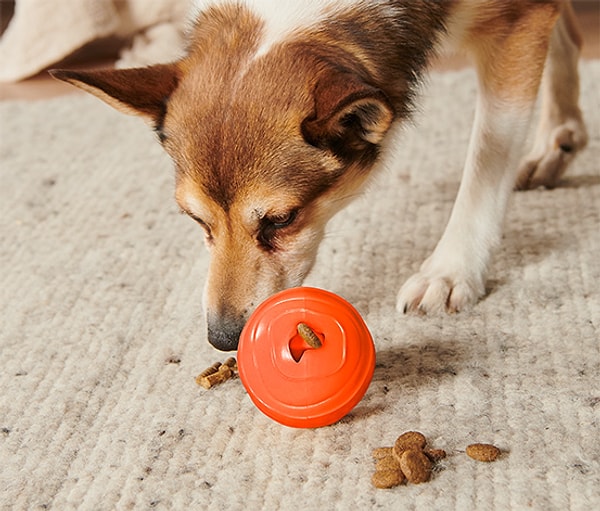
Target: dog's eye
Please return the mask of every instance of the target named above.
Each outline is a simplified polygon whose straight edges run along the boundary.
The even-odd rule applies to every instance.
[[[210,240],[212,239],[212,235],[210,227],[201,219],[197,217],[193,216],[192,218],[203,228],[206,234],[207,239]]]
[[[191,213],[186,211],[182,211],[182,213],[186,214],[201,226],[204,230],[206,234],[207,240],[211,240],[212,239],[212,235],[211,230],[209,225],[199,217]]]
[[[296,210],[292,210],[284,214],[278,215],[267,216],[262,219],[258,235],[258,239],[262,246],[269,250],[276,248],[276,242],[278,231],[283,229],[291,225],[297,217],[298,211]]]
[[[280,215],[273,216],[266,218],[271,227],[275,229],[280,229],[289,226],[295,219],[297,215],[297,210],[292,210],[287,213]]]

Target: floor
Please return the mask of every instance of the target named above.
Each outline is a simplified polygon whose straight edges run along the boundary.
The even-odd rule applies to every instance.
[[[30,100],[43,99],[66,94],[79,92],[70,85],[52,79],[46,72],[17,83],[0,83],[0,100]],[[600,58],[600,0],[575,0],[573,3],[579,20],[584,39],[584,46],[582,52],[583,59],[593,59]],[[111,39],[91,44],[75,54],[63,64],[65,67],[74,68],[106,67],[111,65],[113,61],[113,56],[117,54],[119,45],[121,41]],[[459,69],[469,65],[468,61],[459,55],[436,60],[435,69],[446,70]],[[0,19],[2,23],[0,30],[7,24],[11,14],[11,3],[0,0]]]

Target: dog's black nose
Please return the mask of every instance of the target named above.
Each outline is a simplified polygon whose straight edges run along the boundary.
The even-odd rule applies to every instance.
[[[217,349],[223,351],[232,351],[237,350],[240,335],[244,326],[244,322],[232,321],[211,321],[209,317],[208,326],[208,340],[211,345]]]

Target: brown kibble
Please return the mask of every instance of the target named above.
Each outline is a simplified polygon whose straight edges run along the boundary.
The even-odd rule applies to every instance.
[[[467,446],[466,450],[466,454],[473,459],[479,461],[486,462],[490,462],[494,461],[498,458],[501,453],[500,449],[493,445],[480,443],[475,443]]]
[[[373,484],[379,488],[389,488],[387,477],[392,478],[392,473],[396,473],[396,477],[400,477],[403,483],[407,481],[414,484],[426,482],[430,480],[434,464],[446,457],[446,452],[442,449],[435,449],[427,447],[427,439],[422,433],[415,431],[409,431],[404,433],[397,438],[393,447],[382,447],[372,450],[373,457],[376,461],[376,471],[373,477]]]
[[[212,374],[211,375],[203,376],[204,377],[198,376],[196,379],[196,383],[200,386],[206,389],[210,389],[213,385],[212,381],[210,379],[209,381],[209,376],[213,376]],[[214,374],[219,374],[217,373],[212,373]]]
[[[376,471],[385,470],[401,470],[399,462],[392,454],[389,455],[382,458],[377,461],[375,467]]]
[[[427,449],[423,451],[432,463],[436,463],[445,458],[446,456],[446,452],[442,449]]]
[[[222,364],[225,365],[231,368],[232,371],[237,371],[237,362],[235,358],[234,357],[230,357]]]
[[[392,455],[393,451],[392,447],[378,447],[380,448],[375,448],[372,452],[372,457],[376,460],[378,460],[386,457]]]
[[[221,365],[221,363],[219,362],[215,362],[215,363],[203,371],[198,375],[197,379],[205,377],[211,374],[212,374],[216,373]]]
[[[388,489],[399,485],[404,482],[404,475],[398,470],[389,469],[385,470],[379,470],[374,473],[372,477],[372,483],[376,488],[383,489]]]
[[[414,484],[419,484],[427,481],[430,479],[432,468],[432,464],[428,457],[424,454],[422,450],[412,449],[408,449],[403,452],[400,459],[400,466],[403,473],[408,481]]]
[[[376,462],[376,470],[372,477],[372,483],[377,488],[391,488],[407,481],[414,484],[419,484],[430,480],[434,464],[445,458],[447,454],[443,449],[434,449],[427,446],[427,440],[422,433],[414,431],[408,431],[398,437],[393,447],[380,447],[373,450],[372,455]],[[493,462],[501,455],[501,449],[490,444],[476,443],[469,445],[466,449],[466,454],[476,460],[484,462]]]
[[[196,378],[196,383],[206,389],[208,389],[231,378],[237,370],[237,364],[235,358],[231,357],[223,364],[217,362],[200,373]]]
[[[219,367],[218,372],[224,374],[225,374],[229,377],[231,376],[233,372],[230,366],[223,364]]]
[[[217,372],[208,375],[197,380],[199,385],[206,389],[208,389],[229,379],[233,374],[231,370],[228,366],[221,365]]]
[[[408,431],[399,436],[396,441],[393,448],[393,453],[399,461],[404,451],[411,449],[419,451],[425,447],[426,443],[426,438],[422,433],[413,431]]]
[[[297,327],[298,333],[302,338],[310,347],[315,349],[320,348],[322,344],[319,338],[312,329],[308,325],[304,323],[300,323]]]

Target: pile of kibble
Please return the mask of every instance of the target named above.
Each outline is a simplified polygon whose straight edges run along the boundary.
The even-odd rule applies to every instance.
[[[382,447],[374,449],[372,454],[376,462],[375,471],[372,477],[372,483],[376,488],[387,489],[400,485],[406,482],[417,484],[429,481],[434,465],[446,456],[446,452],[441,449],[434,449],[428,446],[426,438],[421,432],[410,431],[404,433],[398,437],[393,447]],[[490,444],[483,444],[479,443],[469,445],[466,450],[467,455],[476,460],[488,462],[495,461],[500,454],[500,449]]]

